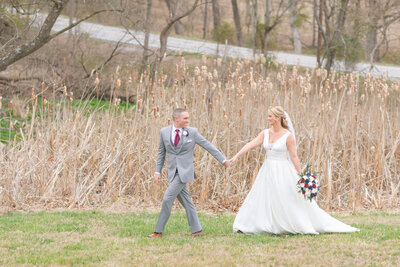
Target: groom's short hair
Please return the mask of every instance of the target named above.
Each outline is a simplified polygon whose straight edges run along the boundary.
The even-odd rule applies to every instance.
[[[175,116],[176,117],[179,118],[183,112],[187,112],[187,110],[183,108],[178,108],[174,109],[172,116],[174,121]]]

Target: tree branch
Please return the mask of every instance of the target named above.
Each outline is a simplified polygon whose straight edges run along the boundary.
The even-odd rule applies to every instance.
[[[123,37],[119,40],[111,53],[107,59],[99,66],[95,69],[89,73],[86,70],[85,66],[81,63],[85,70],[87,74],[84,78],[85,79],[89,78],[92,75],[98,72],[102,69],[103,69],[105,65],[109,63],[112,59],[113,57],[117,55],[116,53],[118,49],[121,44],[122,40],[123,40],[127,33],[125,33]]]
[[[75,27],[82,22],[87,20],[96,15],[101,14],[99,13],[110,12],[122,12],[122,10],[104,9],[106,10],[100,10],[93,13],[79,20],[74,23],[73,23],[67,27],[54,34],[50,35],[50,39],[52,39]]]
[[[46,44],[52,39],[76,26],[80,23],[100,13],[114,11],[112,12],[121,11],[112,9],[102,10],[97,11],[83,18],[72,24],[60,31],[56,33],[51,35],[51,31],[57,19],[61,13],[66,4],[67,4],[68,0],[52,0],[53,3],[48,15],[43,23],[37,36],[32,40],[26,43],[15,48],[11,51],[0,53],[0,71],[4,70],[10,65],[30,54],[34,52]]]

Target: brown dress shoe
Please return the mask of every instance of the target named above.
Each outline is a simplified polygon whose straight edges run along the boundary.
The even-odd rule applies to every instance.
[[[161,238],[162,237],[162,233],[153,232],[153,233],[147,236],[150,238]]]
[[[196,237],[203,236],[206,234],[202,231],[198,231],[200,232],[191,233],[190,237],[191,236],[192,237]]]

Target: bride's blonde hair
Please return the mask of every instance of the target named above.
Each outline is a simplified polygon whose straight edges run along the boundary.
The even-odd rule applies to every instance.
[[[288,123],[286,119],[286,116],[284,111],[282,107],[280,106],[276,106],[268,109],[268,112],[271,112],[274,116],[279,117],[281,122],[281,126],[286,129],[289,130]]]

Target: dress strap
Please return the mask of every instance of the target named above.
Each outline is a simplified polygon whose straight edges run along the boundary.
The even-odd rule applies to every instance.
[[[263,144],[264,146],[268,145],[269,139],[269,130],[268,128],[264,130],[264,139]]]
[[[282,139],[284,139],[286,144],[287,140],[287,139],[291,133],[289,130],[288,132],[283,135],[285,136],[282,136]]]

